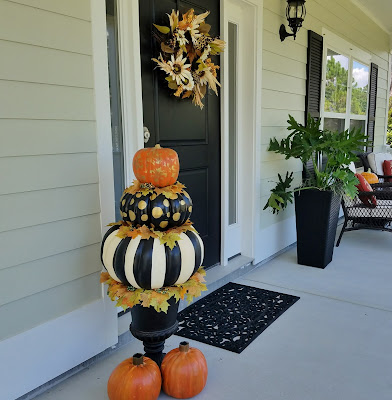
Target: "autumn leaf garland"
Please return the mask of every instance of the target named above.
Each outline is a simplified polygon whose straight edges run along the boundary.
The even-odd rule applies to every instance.
[[[187,220],[182,226],[176,227],[170,229],[166,231],[156,231],[144,225],[140,227],[135,227],[130,223],[123,221],[118,222],[109,224],[108,226],[113,226],[117,225],[120,226],[116,235],[118,238],[124,239],[130,236],[134,240],[137,236],[141,236],[141,239],[159,238],[161,244],[165,244],[172,250],[176,245],[178,240],[181,240],[180,234],[189,231],[197,232],[190,220]]]
[[[137,180],[133,180],[133,184],[124,190],[124,193],[135,194],[139,192],[144,196],[151,194],[157,196],[163,194],[167,199],[171,199],[176,198],[176,194],[183,194],[189,196],[185,190],[185,185],[177,181],[176,184],[160,188],[148,183],[141,183]]]
[[[207,290],[204,277],[206,274],[203,268],[199,268],[199,270],[186,282],[182,284],[158,289],[138,289],[131,286],[127,286],[112,279],[107,272],[102,272],[100,282],[108,285],[108,289],[107,294],[112,301],[117,301],[117,305],[124,309],[131,308],[138,304],[144,307],[152,307],[158,312],[167,312],[169,305],[168,300],[174,297],[177,303],[181,299],[186,299],[188,304],[192,302],[194,298],[199,297],[203,291]]]

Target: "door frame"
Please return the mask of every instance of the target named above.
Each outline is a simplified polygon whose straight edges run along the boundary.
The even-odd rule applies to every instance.
[[[254,259],[256,214],[258,178],[257,160],[260,156],[257,132],[260,126],[257,110],[261,110],[260,104],[261,82],[261,68],[257,69],[261,64],[261,52],[262,10],[263,2],[254,0],[221,0],[221,35],[224,41],[228,36],[228,22],[236,23],[238,27],[238,34],[237,55],[241,56],[240,48],[247,45],[247,71],[243,70],[243,65],[237,64],[237,74],[238,80],[237,89],[237,110],[239,115],[237,126],[237,203],[238,220],[236,224],[229,225],[229,167],[229,123],[228,56],[228,51],[224,52],[221,61],[221,79],[222,83],[221,94],[221,172],[221,191],[222,195],[221,226],[222,237],[221,250],[221,265],[227,265],[230,256],[235,255],[230,253],[234,238],[241,240],[235,252]],[[241,8],[241,19],[233,18],[229,8],[233,5]],[[242,42],[246,36],[246,43]],[[249,84],[249,80],[255,84]],[[254,58],[249,62],[250,57]]]
[[[143,132],[142,81],[140,62],[139,17],[139,5],[137,0],[129,1],[119,0],[117,9],[119,52],[120,83],[122,99],[122,109],[124,144],[124,157],[126,186],[130,185],[134,178],[131,166],[133,153],[144,147]],[[258,202],[260,189],[260,170],[255,166],[260,165],[260,150],[261,118],[260,114],[261,108],[262,40],[263,0],[234,0],[253,10],[253,37],[252,41],[254,53],[253,64],[253,72],[254,89],[251,97],[252,103],[249,108],[253,114],[253,122],[247,134],[246,144],[242,153],[247,150],[246,157],[241,157],[241,171],[238,176],[241,181],[245,180],[250,183],[246,190],[247,203],[242,217],[243,229],[247,233],[242,235],[241,248],[241,253],[251,258],[255,258],[255,240],[256,222],[260,215]],[[227,133],[224,133],[227,128],[225,105],[225,85],[224,56],[221,60],[222,72],[221,76],[222,86],[220,95],[221,103],[221,202],[221,244],[220,261],[221,265],[227,265],[228,258],[224,251],[227,226],[228,210],[228,199],[224,194],[228,192],[228,173],[225,167],[228,159]],[[223,39],[228,35],[224,28],[226,19],[225,10],[226,0],[221,0],[221,35]],[[106,134],[111,135],[110,130]]]

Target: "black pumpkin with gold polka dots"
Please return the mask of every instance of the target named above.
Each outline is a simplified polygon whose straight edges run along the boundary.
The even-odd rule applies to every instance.
[[[124,193],[120,201],[120,210],[123,220],[129,222],[137,226],[145,225],[149,227],[153,225],[154,229],[163,231],[176,226],[180,226],[185,223],[190,216],[192,211],[192,201],[188,193],[184,191],[183,193],[173,194],[174,198],[168,199],[162,194],[151,193],[144,196],[140,191],[134,194]]]

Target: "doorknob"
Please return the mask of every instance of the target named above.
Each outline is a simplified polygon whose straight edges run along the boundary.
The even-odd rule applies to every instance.
[[[144,139],[144,143],[147,143],[149,140],[151,135],[147,127],[143,127],[143,133]]]

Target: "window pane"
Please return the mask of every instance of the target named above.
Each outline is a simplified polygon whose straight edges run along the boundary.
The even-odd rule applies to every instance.
[[[336,131],[341,132],[345,130],[345,121],[344,119],[330,118],[324,118],[324,128],[325,130],[329,130],[334,132]]]
[[[364,134],[366,130],[365,125],[366,120],[350,120],[350,130],[353,129],[361,129],[361,130]]]
[[[346,113],[347,90],[348,74],[348,58],[329,49],[327,51],[326,82],[325,95],[325,103],[324,110],[327,112],[342,113]]]
[[[121,197],[125,187],[124,156],[121,109],[120,88],[117,47],[118,45],[116,34],[117,26],[117,20],[115,16],[113,16],[117,13],[113,12],[113,15],[107,15],[107,36],[108,58],[109,80],[111,115],[113,163],[114,181],[115,205],[116,221],[121,220],[120,210],[119,205]]]
[[[228,48],[229,70],[229,83],[228,87],[229,91],[229,172],[229,225],[233,224],[237,222],[237,85],[237,36],[237,25],[230,22],[228,24]]]
[[[351,110],[351,114],[361,115],[365,115],[367,108],[368,93],[369,73],[369,67],[359,63],[360,62],[353,61],[352,80],[352,87]]]

